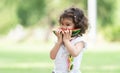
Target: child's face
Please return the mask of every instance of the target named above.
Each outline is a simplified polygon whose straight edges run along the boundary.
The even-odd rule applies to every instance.
[[[60,27],[64,29],[74,29],[74,24],[71,18],[63,18],[63,20],[61,20],[61,22]]]

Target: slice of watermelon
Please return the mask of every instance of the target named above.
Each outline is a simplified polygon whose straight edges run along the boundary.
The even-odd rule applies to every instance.
[[[67,30],[72,30],[72,36],[70,37],[73,37],[79,34],[80,33],[80,29],[68,29],[58,28],[61,29],[64,31]],[[55,30],[53,30],[54,35],[55,34]]]
[[[80,33],[80,29],[73,29],[72,32],[72,36],[70,37],[73,37],[79,34]]]

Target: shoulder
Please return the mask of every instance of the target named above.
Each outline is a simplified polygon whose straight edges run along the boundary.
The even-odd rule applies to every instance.
[[[84,37],[77,37],[72,41],[75,45],[75,43],[80,42],[84,42],[86,41],[82,38]]]

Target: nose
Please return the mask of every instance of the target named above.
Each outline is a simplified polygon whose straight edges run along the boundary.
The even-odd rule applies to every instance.
[[[60,27],[63,29],[67,29],[67,26],[63,25]]]

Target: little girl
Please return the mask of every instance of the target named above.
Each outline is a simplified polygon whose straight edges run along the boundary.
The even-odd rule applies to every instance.
[[[61,15],[59,19],[60,27],[59,29],[55,30],[55,35],[56,35],[58,40],[57,41],[53,47],[50,52],[50,58],[54,60],[55,67],[54,68],[53,73],[81,73],[80,70],[80,66],[83,53],[84,50],[86,45],[85,44],[84,40],[82,38],[83,35],[86,31],[88,27],[88,21],[84,14],[82,10],[78,8],[68,8],[70,9],[66,9]],[[72,36],[72,30],[74,29],[78,29],[80,30],[79,34],[78,34],[74,36]]]

